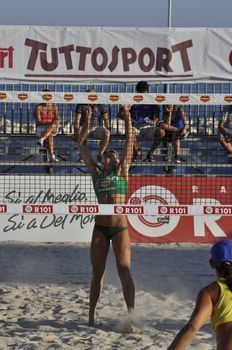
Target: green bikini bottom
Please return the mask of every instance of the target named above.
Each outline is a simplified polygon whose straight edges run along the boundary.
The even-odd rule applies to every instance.
[[[115,234],[121,231],[126,230],[129,228],[126,226],[121,226],[123,227],[117,226],[112,226],[114,227],[101,225],[96,224],[95,227],[95,228],[103,234],[107,239],[111,240]]]

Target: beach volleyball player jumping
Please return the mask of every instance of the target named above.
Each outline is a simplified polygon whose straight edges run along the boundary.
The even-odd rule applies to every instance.
[[[92,267],[92,278],[90,290],[89,326],[94,326],[95,318],[95,311],[102,287],[107,257],[111,241],[115,257],[117,269],[122,286],[123,293],[127,308],[130,314],[134,307],[134,301],[135,295],[134,284],[131,276],[130,269],[131,252],[130,251],[130,240],[128,232],[127,219],[126,215],[97,215],[93,232],[90,251],[90,256]],[[92,109],[88,108],[86,112],[86,120],[79,137],[79,148],[81,156],[85,163],[91,175],[96,195],[100,204],[124,204],[127,190],[128,177],[128,173],[131,162],[133,147],[133,139],[131,118],[129,112],[130,106],[124,106],[125,132],[126,136],[123,155],[120,159],[117,151],[109,149],[104,152],[101,160],[102,164],[102,168],[94,161],[87,146],[87,138],[89,131],[89,127],[92,114]],[[133,331],[133,325],[128,325],[128,331]]]

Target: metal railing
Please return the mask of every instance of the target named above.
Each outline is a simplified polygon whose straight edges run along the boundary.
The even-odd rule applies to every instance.
[[[18,103],[0,102],[0,135],[8,134],[15,135],[31,135],[35,134],[35,122],[34,115],[35,103]],[[67,92],[84,92],[91,87],[97,92],[114,92],[112,93],[135,92],[135,84],[108,84],[100,85],[96,84],[86,85],[68,85],[55,83],[46,85],[42,84],[31,84],[19,83],[17,84],[0,84],[0,91],[42,91],[46,86],[50,91]],[[184,108],[189,123],[190,133],[193,135],[216,135],[218,122],[222,109],[222,105],[185,105]],[[219,93],[226,93],[230,94],[232,91],[232,83],[228,82],[202,83],[182,83],[169,84],[168,89],[170,93]],[[61,118],[61,129],[60,133],[68,135],[73,133],[73,126],[75,115],[76,104],[57,104]],[[112,134],[122,133],[120,129],[120,122],[117,117],[119,105],[110,105],[110,113]],[[164,93],[167,84],[150,84],[150,93]]]

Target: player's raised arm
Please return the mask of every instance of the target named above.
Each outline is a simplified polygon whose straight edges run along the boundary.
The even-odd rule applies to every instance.
[[[78,141],[78,145],[81,157],[84,161],[87,167],[91,174],[91,175],[95,175],[95,174],[97,171],[98,167],[96,163],[94,162],[90,151],[87,146],[87,139],[89,131],[90,123],[92,115],[92,110],[90,106],[88,106],[86,112],[86,116],[85,123],[80,133]]]
[[[125,141],[124,152],[122,156],[121,164],[122,168],[122,176],[127,179],[128,178],[128,174],[129,168],[130,167],[133,153],[133,149],[134,137],[132,124],[130,112],[129,113],[131,105],[123,105],[122,107],[124,121],[125,123],[125,135],[126,139]]]

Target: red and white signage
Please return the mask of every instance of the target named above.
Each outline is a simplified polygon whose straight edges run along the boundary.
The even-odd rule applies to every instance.
[[[99,213],[99,206],[97,205],[69,205],[69,213],[72,214],[95,214]]]
[[[177,177],[133,176],[129,177],[129,187],[125,204],[112,204],[108,205],[98,204],[92,185],[91,177],[87,176],[69,176],[69,186],[67,186],[67,177],[45,176],[21,177],[16,175],[13,184],[11,177],[6,175],[0,193],[0,211],[1,215],[0,226],[0,240],[37,241],[48,241],[90,242],[96,215],[127,215],[130,235],[132,242],[150,243],[161,242],[186,242],[203,243],[212,242],[221,238],[232,238],[231,224],[232,220],[232,178],[190,177]]]
[[[144,214],[144,208],[141,206],[135,206],[115,205],[114,208],[114,214],[125,215],[140,215]]]
[[[61,82],[82,81],[98,81],[125,82],[142,80],[153,81],[194,81],[199,79],[212,80],[231,80],[232,54],[232,28],[141,28],[85,27],[68,27],[0,26],[0,66],[2,78],[18,81],[26,80],[35,81],[57,81]],[[204,102],[208,101],[210,96],[204,96]],[[73,99],[71,95],[65,99]],[[25,94],[22,99],[28,99]]]
[[[30,205],[26,204],[28,205],[23,205],[22,212],[26,214],[49,214],[53,213],[53,205]]]
[[[162,177],[151,177],[140,177],[139,183],[135,177],[130,177],[130,193],[128,197],[128,203],[135,204],[135,203],[143,205],[147,204],[158,206],[158,211],[157,215],[148,215],[128,216],[129,228],[131,236],[133,242],[150,243],[160,242],[164,243],[169,242],[191,242],[200,243],[213,242],[217,239],[222,238],[232,238],[231,224],[232,220],[232,189],[232,180],[228,178],[170,177],[166,178]],[[193,215],[195,209],[197,215]],[[202,211],[202,215],[198,214]]]

